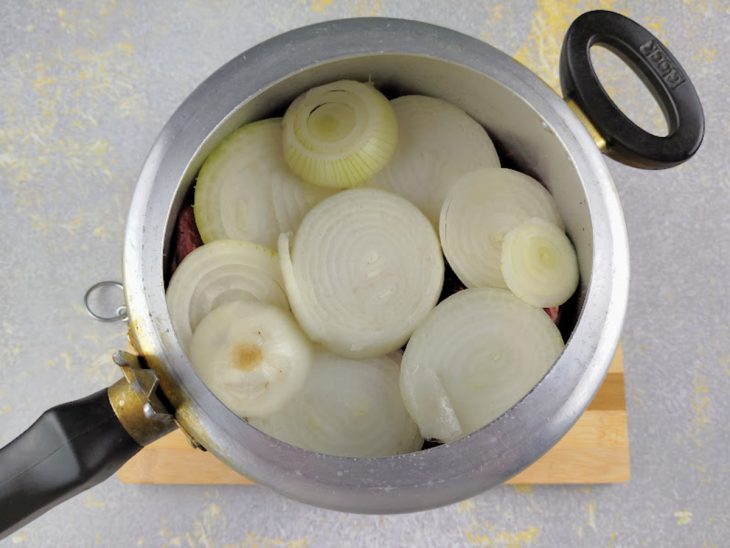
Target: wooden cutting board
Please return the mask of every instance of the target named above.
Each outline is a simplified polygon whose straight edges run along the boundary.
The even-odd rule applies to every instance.
[[[630,461],[624,389],[623,360],[622,351],[619,347],[602,386],[591,404],[569,432],[544,456],[522,472],[506,482],[512,484],[593,484],[626,482],[630,477]],[[118,475],[124,483],[158,484],[251,484],[251,481],[229,468],[210,453],[194,449],[180,431],[175,431],[146,447],[119,470]]]

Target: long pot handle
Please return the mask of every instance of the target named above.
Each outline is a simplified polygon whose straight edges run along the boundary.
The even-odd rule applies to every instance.
[[[657,169],[672,167],[689,159],[698,150],[704,135],[704,115],[698,95],[687,74],[672,53],[650,32],[632,20],[613,12],[598,10],[582,14],[572,23],[565,36],[560,57],[560,79],[564,97],[575,102],[605,141],[605,152],[611,157],[625,164],[640,168]],[[598,79],[591,60],[590,49],[593,45],[602,45],[616,54],[640,77],[662,108],[669,127],[668,136],[660,137],[649,133],[632,122],[612,101]]]
[[[45,411],[34,424],[0,451],[0,538],[10,534],[52,507],[106,479],[141,448],[122,426],[112,409],[106,388],[86,398],[63,404]]]
[[[108,389],[104,389],[90,396],[54,407],[44,412],[38,420],[14,440],[0,450],[0,539],[4,538],[53,507],[108,478],[145,445],[175,427],[172,417],[163,409],[154,392],[157,386],[157,378],[152,370],[140,368],[136,357],[119,351],[114,358],[126,376]]]

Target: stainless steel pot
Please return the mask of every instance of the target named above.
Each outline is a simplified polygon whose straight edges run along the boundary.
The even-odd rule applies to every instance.
[[[526,68],[493,47],[457,32],[422,23],[390,19],[357,19],[326,22],[286,33],[243,53],[214,73],[184,102],[163,129],[142,170],[129,213],[124,250],[124,278],[131,339],[140,357],[119,353],[114,357],[126,376],[107,391],[47,412],[25,433],[0,452],[0,505],[10,511],[0,513],[0,531],[7,534],[63,499],[107,477],[136,450],[178,425],[191,439],[245,475],[294,499],[337,510],[374,513],[410,512],[447,504],[476,494],[502,482],[536,460],[564,435],[589,403],[601,383],[618,341],[627,302],[629,271],[627,235],[616,190],[595,139],[618,159],[646,167],[667,167],[689,158],[700,144],[703,131],[702,112],[694,89],[676,60],[651,34],[626,18],[607,12],[592,12],[578,18],[567,34],[560,71],[569,105]],[[577,319],[562,356],[532,391],[501,417],[463,440],[412,454],[374,459],[341,458],[308,452],[266,436],[229,411],[198,378],[175,336],[165,304],[166,257],[175,219],[205,157],[232,130],[245,123],[278,113],[298,94],[315,85],[344,77],[362,80],[371,79],[393,94],[418,93],[444,98],[465,110],[487,128],[502,150],[509,150],[516,163],[535,174],[552,191],[578,253],[582,282],[577,303]],[[619,52],[647,81],[668,113],[670,136],[653,137],[630,122],[605,95],[590,66],[589,49],[596,42]]]

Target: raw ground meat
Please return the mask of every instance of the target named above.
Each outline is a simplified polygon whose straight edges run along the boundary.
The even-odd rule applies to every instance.
[[[544,310],[548,315],[553,322],[556,326],[559,322],[560,316],[560,307],[558,306],[553,306],[555,307],[544,308]]]
[[[183,208],[178,217],[174,237],[174,252],[171,265],[172,272],[188,254],[198,247],[202,246],[203,242],[201,238],[196,225],[192,206],[187,206]]]

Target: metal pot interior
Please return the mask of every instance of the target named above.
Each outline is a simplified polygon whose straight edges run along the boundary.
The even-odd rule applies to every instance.
[[[533,462],[567,431],[598,389],[616,345],[626,302],[628,271],[625,229],[615,191],[602,158],[584,128],[556,95],[532,73],[492,47],[458,33],[423,24],[393,20],[354,20],[325,23],[285,34],[231,61],[197,89],[170,120],[148,158],[132,203],[125,242],[125,282],[134,341],[160,375],[162,388],[176,409],[176,419],[192,437],[238,471],[293,498],[333,509],[372,513],[407,512],[433,507],[469,497],[505,480]],[[342,78],[372,81],[389,96],[417,93],[443,98],[465,110],[485,127],[496,144],[504,165],[534,175],[552,192],[577,251],[582,280],[578,296],[569,304],[564,336],[572,335],[562,356],[534,390],[500,418],[463,440],[416,453],[375,459],[349,459],[316,454],[278,442],[255,429],[226,409],[195,375],[172,330],[164,301],[165,257],[178,211],[190,196],[196,174],[208,153],[229,133],[244,123],[281,114],[292,99],[309,87]],[[321,53],[325,43],[333,53]]]

